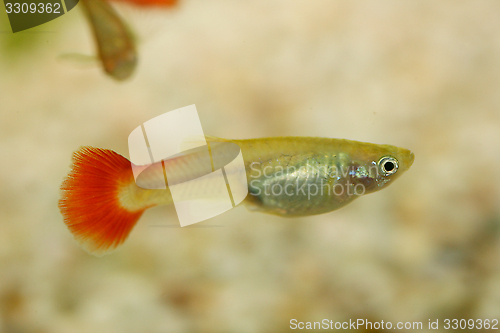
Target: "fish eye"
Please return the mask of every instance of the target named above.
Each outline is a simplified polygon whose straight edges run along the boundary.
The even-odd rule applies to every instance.
[[[398,166],[398,160],[390,156],[384,156],[379,160],[377,164],[378,164],[380,170],[384,176],[388,176],[393,174],[397,172]]]

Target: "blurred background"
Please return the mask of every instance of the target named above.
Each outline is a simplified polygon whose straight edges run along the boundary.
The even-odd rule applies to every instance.
[[[96,61],[68,60],[67,54],[94,55],[96,46],[80,5],[65,16],[33,29],[12,34],[3,8],[0,14],[0,258],[0,332],[289,332],[291,318],[302,322],[323,320],[422,321],[425,333],[429,320],[438,320],[442,332],[445,319],[500,319],[500,11],[499,1],[304,1],[271,1],[180,0],[177,6],[167,9],[144,9],[124,4],[113,4],[130,26],[138,40],[139,64],[134,77],[120,84],[104,74]],[[164,227],[178,222],[173,207],[157,207],[146,212],[120,250],[98,259],[79,248],[64,224],[57,206],[60,184],[69,170],[72,153],[82,145],[110,148],[128,157],[127,137],[134,128],[159,114],[195,103],[206,134],[227,138],[250,138],[287,135],[331,137],[397,145],[414,151],[416,158],[411,170],[387,189],[361,198],[340,210],[320,216],[290,219],[249,212],[242,206],[190,228]]]

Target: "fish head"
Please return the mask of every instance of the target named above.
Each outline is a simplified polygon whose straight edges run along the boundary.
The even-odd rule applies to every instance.
[[[410,168],[414,160],[414,155],[410,150],[390,145],[367,144],[361,148],[360,147],[351,153],[351,171],[349,172],[350,180],[354,186],[362,186],[364,194],[375,192],[386,187]]]

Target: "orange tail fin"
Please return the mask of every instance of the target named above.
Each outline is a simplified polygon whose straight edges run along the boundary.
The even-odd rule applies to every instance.
[[[95,255],[102,255],[112,251],[123,243],[146,208],[130,210],[122,204],[118,196],[120,190],[134,182],[131,164],[126,158],[110,150],[90,147],[83,147],[74,153],[72,169],[61,186],[62,194],[59,205],[65,223],[79,244],[88,252]]]

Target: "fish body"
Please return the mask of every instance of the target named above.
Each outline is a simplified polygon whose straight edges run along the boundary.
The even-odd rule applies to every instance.
[[[377,191],[388,186],[412,165],[415,156],[409,150],[389,145],[382,145],[339,139],[304,137],[283,137],[242,140],[230,140],[209,137],[205,140],[210,148],[212,162],[227,160],[234,155],[231,146],[240,148],[244,162],[249,193],[243,202],[249,209],[286,217],[306,216],[326,213],[341,208],[362,195]],[[186,198],[195,198],[200,195],[209,196],[214,178],[202,176],[217,168],[213,164],[211,170],[203,165],[203,146],[180,155],[154,164],[143,172],[136,180],[133,175],[131,163],[125,158],[111,151],[93,148],[83,148],[75,153],[72,171],[62,186],[63,195],[59,205],[66,223],[77,239],[89,252],[100,254],[106,253],[122,243],[144,210],[153,206],[173,203],[169,189],[152,189],[137,184],[164,184],[166,175],[168,185],[187,182],[191,185],[185,188]]]
[[[382,189],[409,168],[413,160],[413,154],[406,149],[388,145],[380,145],[341,139],[290,137],[284,137],[241,140],[229,140],[207,137],[207,142],[210,146],[212,155],[224,159],[228,147],[220,143],[235,143],[241,150],[245,165],[249,195],[244,202],[251,209],[287,217],[314,215],[325,213],[342,207],[361,195]],[[207,173],[200,167],[203,154],[203,149],[192,153],[166,161],[170,166],[171,173],[177,173],[173,178],[178,179],[182,182],[196,179]],[[158,190],[148,190],[132,185],[124,191],[132,191],[130,201],[135,202],[142,202],[146,205],[159,205],[173,203],[170,191]],[[383,156],[393,156],[398,162],[398,172],[387,176],[383,175],[377,163]],[[159,167],[146,176],[164,183],[163,168]],[[193,182],[193,192],[202,187],[210,189],[210,185]],[[210,183],[212,179],[208,178],[200,182]]]
[[[102,65],[106,73],[118,80],[124,80],[130,77],[134,71],[137,64],[137,53],[134,41],[131,33],[123,21],[118,14],[106,0],[82,0],[83,7],[93,31]]]
[[[248,174],[249,194],[247,201],[258,210],[287,217],[315,215],[325,213],[342,207],[361,195],[377,191],[386,186],[410,167],[413,161],[413,154],[405,149],[387,145],[379,145],[340,139],[289,137],[281,137],[234,142],[241,147]],[[398,172],[386,177],[382,174],[377,163],[383,156],[391,156],[400,161],[400,168]]]
[[[138,56],[133,35],[124,21],[107,0],[82,0],[84,11],[92,29],[96,42],[99,55],[104,71],[109,75],[115,79],[121,81],[128,79],[134,73],[138,60]],[[143,7],[170,7],[176,5],[177,0],[119,0]]]

